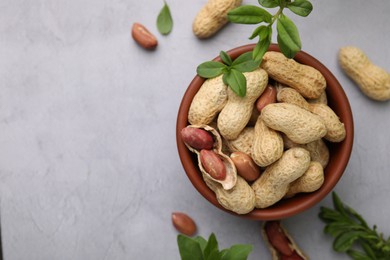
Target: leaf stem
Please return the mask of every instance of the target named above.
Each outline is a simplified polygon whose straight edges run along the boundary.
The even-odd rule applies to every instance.
[[[273,15],[271,23],[268,25],[270,26],[274,25],[273,24],[279,17],[283,12],[284,7],[282,6],[281,6],[275,15]]]

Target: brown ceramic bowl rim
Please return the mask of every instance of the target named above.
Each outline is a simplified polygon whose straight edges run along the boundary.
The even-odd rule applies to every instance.
[[[182,141],[180,135],[180,131],[188,125],[188,111],[193,98],[205,80],[198,76],[193,79],[184,95],[179,108],[176,127],[176,138],[179,156],[184,169],[188,177],[199,193],[215,206],[234,215],[256,220],[273,220],[287,218],[302,212],[310,208],[322,200],[328,193],[332,191],[342,175],[348,163],[352,149],[354,134],[352,111],[347,97],[341,85],[332,73],[319,61],[304,51],[300,51],[294,58],[297,62],[311,66],[315,68],[321,72],[327,81],[327,87],[328,103],[340,118],[344,124],[346,129],[346,137],[344,141],[340,143],[329,143],[329,149],[331,154],[329,163],[325,170],[325,182],[319,190],[311,193],[300,194],[289,199],[284,199],[272,206],[264,209],[255,209],[247,214],[239,215],[222,207],[218,202],[213,191],[209,189],[203,180],[200,172],[198,168],[195,155],[188,150]],[[241,54],[253,50],[255,44],[250,44],[235,48],[227,52],[233,59],[237,57]],[[272,44],[269,48],[269,51],[280,51],[276,44]],[[217,56],[214,60],[220,60]]]

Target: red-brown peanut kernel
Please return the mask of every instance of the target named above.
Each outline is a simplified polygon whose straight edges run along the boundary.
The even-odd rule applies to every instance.
[[[183,234],[188,235],[186,236],[191,236],[195,233],[197,228],[195,223],[192,218],[187,215],[187,214],[180,212],[173,212],[171,218],[172,216],[172,223],[177,230],[178,231]]]
[[[289,256],[293,255],[294,250],[290,247],[290,243],[288,239],[281,228],[279,222],[277,221],[270,221],[265,224],[265,231],[267,235],[268,239],[271,244],[280,254],[285,256]]]
[[[224,180],[226,177],[226,167],[222,160],[221,159],[218,154],[211,150],[206,150],[204,149],[200,151],[200,160],[202,165],[207,173],[213,178],[217,180]]]
[[[260,170],[259,166],[256,165],[250,156],[242,152],[233,152],[230,156],[236,167],[237,171],[237,173],[247,181],[251,182],[252,181],[256,180],[260,175]]]
[[[155,49],[158,43],[156,37],[146,29],[143,25],[138,23],[134,23],[132,29],[132,36],[135,41],[141,46],[146,49]]]
[[[266,88],[262,94],[257,100],[256,103],[256,107],[259,112],[267,105],[271,103],[275,103],[276,101],[277,92],[275,88],[272,85],[268,84]]]
[[[205,130],[198,128],[190,127],[186,127],[181,130],[181,136],[183,141],[190,146],[198,150],[207,149],[209,149],[208,150],[213,148],[214,142],[213,138],[211,134]]]

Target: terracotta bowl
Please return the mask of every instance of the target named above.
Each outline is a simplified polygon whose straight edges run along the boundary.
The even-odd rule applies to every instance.
[[[352,149],[354,132],[353,125],[353,119],[350,105],[346,95],[341,85],[330,71],[316,59],[305,52],[301,51],[294,58],[297,62],[311,66],[320,71],[326,79],[327,83],[327,90],[328,104],[336,113],[345,125],[346,131],[346,137],[344,141],[340,143],[328,143],[330,154],[330,158],[329,163],[325,169],[325,179],[324,183],[320,189],[311,193],[299,194],[291,198],[282,200],[270,207],[263,209],[255,209],[249,213],[244,215],[239,215],[223,208],[218,202],[213,191],[208,188],[204,182],[198,169],[196,156],[187,149],[185,145],[181,140],[180,131],[189,124],[187,120],[189,108],[194,96],[205,80],[197,76],[193,79],[183,97],[178,113],[176,129],[176,135],[178,151],[182,164],[187,175],[193,185],[201,194],[205,198],[215,206],[234,215],[256,220],[273,220],[287,218],[302,212],[313,206],[324,198],[335,186],[341,177],[348,163]],[[230,50],[228,53],[233,59],[245,52],[251,51],[255,45],[251,44]],[[279,51],[278,45],[271,45],[269,51]],[[218,57],[213,60],[219,60]]]

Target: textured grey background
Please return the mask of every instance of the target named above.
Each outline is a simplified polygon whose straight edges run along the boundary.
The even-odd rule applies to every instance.
[[[197,65],[216,56],[221,51],[252,42],[248,38],[255,26],[230,24],[210,40],[200,41],[191,32],[191,22],[206,0],[167,1],[170,6],[175,24],[172,33],[165,37],[158,34],[154,21],[164,1],[104,0],[0,0],[0,174],[1,222],[5,259],[179,259],[175,231],[171,224],[171,211],[184,211],[191,215],[199,225],[198,235],[206,236],[215,231],[222,248],[238,243],[249,243],[255,246],[249,259],[271,259],[260,235],[260,222],[244,220],[216,209],[195,191],[184,172],[177,154],[175,139],[176,116],[181,98],[194,75]],[[350,100],[355,119],[355,142],[350,162],[343,177],[335,188],[343,200],[363,214],[370,224],[377,224],[379,229],[389,236],[390,149],[389,128],[390,103],[374,102],[365,97],[339,69],[336,58],[338,49],[345,45],[355,45],[363,49],[375,63],[390,70],[389,28],[390,0],[323,1],[313,0],[314,10],[307,19],[291,15],[300,30],[304,50],[310,53],[330,68],[343,86]],[[317,217],[320,205],[332,205],[328,195],[320,204],[301,214],[284,221],[285,225],[306,253],[314,259],[349,259],[332,251],[332,239],[322,233],[323,224]],[[147,52],[137,46],[129,34],[133,22],[143,23],[159,38],[159,47],[153,52]],[[255,0],[244,0],[244,4],[258,4]]]

